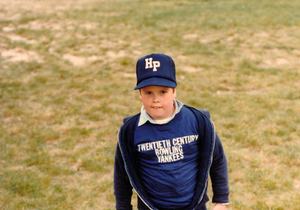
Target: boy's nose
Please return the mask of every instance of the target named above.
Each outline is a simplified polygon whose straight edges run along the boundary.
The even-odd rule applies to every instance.
[[[156,96],[154,96],[153,101],[154,103],[158,103],[159,102],[159,98]]]
[[[155,103],[159,103],[159,99],[153,99],[154,104]]]

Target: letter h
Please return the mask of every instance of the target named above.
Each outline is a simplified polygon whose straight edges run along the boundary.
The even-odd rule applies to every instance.
[[[145,69],[152,68],[153,68],[152,63],[153,58],[148,58],[146,59],[145,60]]]

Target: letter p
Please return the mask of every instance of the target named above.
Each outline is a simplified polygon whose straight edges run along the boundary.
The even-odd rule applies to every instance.
[[[158,61],[153,61],[153,71],[157,71],[157,68],[160,67],[160,62]]]

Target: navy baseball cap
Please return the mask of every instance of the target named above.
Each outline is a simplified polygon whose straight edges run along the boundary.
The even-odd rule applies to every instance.
[[[136,65],[137,85],[134,89],[136,90],[148,86],[161,86],[174,88],[177,86],[176,79],[175,63],[171,57],[164,54],[151,54],[143,57],[138,60]]]

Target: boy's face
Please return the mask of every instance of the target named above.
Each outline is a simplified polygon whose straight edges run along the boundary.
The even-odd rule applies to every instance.
[[[176,107],[173,104],[173,100],[176,96],[176,89],[174,88],[165,87],[161,86],[146,86],[148,87],[141,88],[139,97],[142,102],[145,109],[152,119],[156,120],[160,120],[168,118],[172,116]]]

